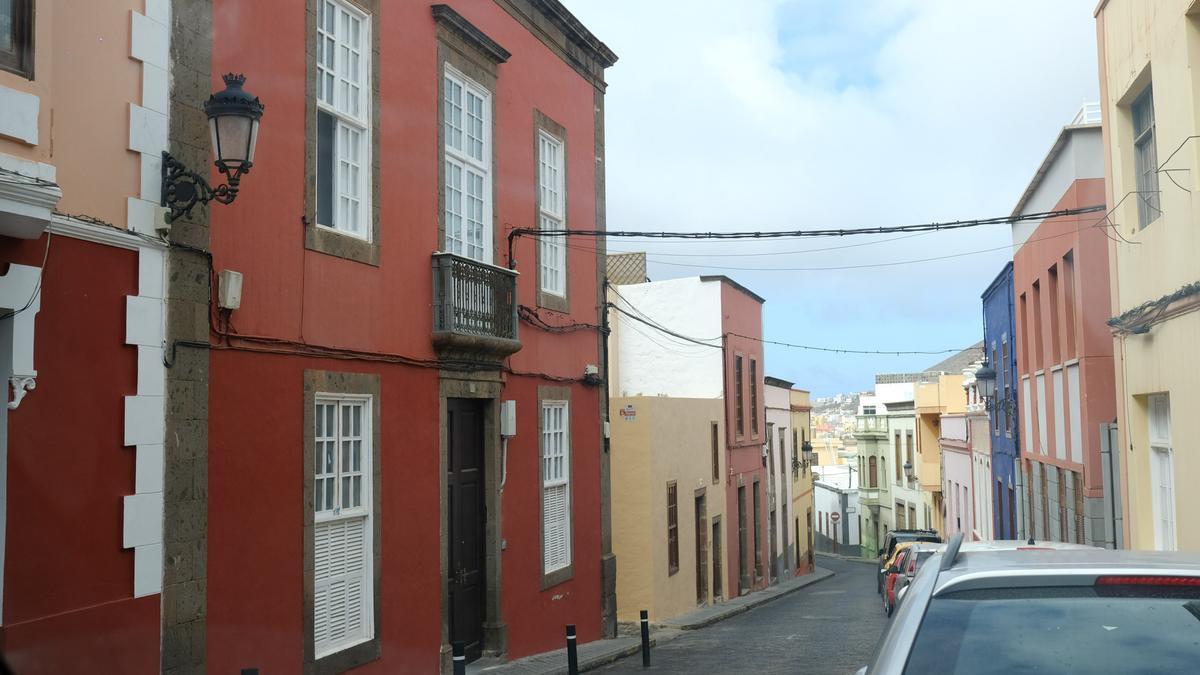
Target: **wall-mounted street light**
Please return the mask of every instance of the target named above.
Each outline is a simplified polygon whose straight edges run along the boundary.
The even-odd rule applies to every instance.
[[[906,461],[903,466],[903,471],[907,481],[912,482],[914,473],[914,468],[911,462]]]
[[[814,461],[814,452],[813,447],[810,441],[804,440],[801,447],[804,461],[807,466],[812,466]]]
[[[193,206],[213,200],[225,204],[231,203],[237,197],[241,176],[249,172],[252,165],[260,121],[264,108],[259,99],[243,89],[245,75],[229,73],[223,76],[225,89],[210,96],[204,105],[204,110],[209,119],[211,137],[216,167],[227,179],[228,183],[212,188],[201,174],[189,169],[167,152],[163,152],[161,206],[170,207],[166,219],[168,223],[189,213]]]
[[[996,388],[996,380],[997,376],[996,372],[985,359],[980,367],[975,373],[975,377],[979,394],[983,399],[988,400],[994,399]]]

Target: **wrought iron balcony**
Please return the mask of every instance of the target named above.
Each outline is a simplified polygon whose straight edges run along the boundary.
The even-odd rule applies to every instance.
[[[517,272],[450,253],[435,253],[432,257],[433,285],[433,343],[442,359],[494,363],[498,365],[504,358],[519,350],[516,284]]]

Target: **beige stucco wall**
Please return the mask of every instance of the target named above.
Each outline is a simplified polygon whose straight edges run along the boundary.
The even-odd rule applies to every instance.
[[[724,517],[726,498],[723,406],[722,399],[685,399],[661,397],[628,397],[611,399],[612,431],[611,437],[613,549],[620,562],[617,581],[618,620],[637,621],[640,609],[648,610],[651,621],[661,621],[697,608],[695,505],[696,492],[703,489],[706,499],[708,602],[714,602],[711,534],[713,517],[721,517],[723,531],[730,525]],[[676,480],[678,499],[679,571],[668,575],[667,512],[667,484]],[[719,423],[719,482],[712,481],[711,423]],[[722,572],[728,577],[728,550],[722,550]],[[629,406],[636,412],[632,419],[619,413]],[[722,589],[728,598],[729,588]]]
[[[1121,234],[1109,246],[1113,305],[1116,315],[1200,279],[1200,228],[1200,141],[1186,139],[1200,132],[1200,89],[1194,75],[1200,71],[1200,16],[1187,12],[1198,8],[1193,0],[1112,0],[1102,4],[1097,14],[1100,55],[1102,111],[1105,122],[1109,205],[1117,205],[1111,219]],[[1200,340],[1200,312],[1192,311],[1153,325],[1148,334],[1117,337],[1115,347],[1119,421],[1127,495],[1124,501],[1129,548],[1155,548],[1147,437],[1146,396],[1155,393],[1170,393],[1178,549],[1200,551],[1200,528],[1190,526],[1186,516],[1200,508],[1200,492],[1186,489],[1200,479],[1200,454],[1195,452],[1200,432],[1200,364],[1195,346]],[[1159,174],[1162,213],[1144,229],[1139,229],[1135,195],[1126,196],[1136,185],[1131,103],[1151,83],[1153,88],[1158,162],[1166,168],[1186,170]]]
[[[139,195],[140,175],[140,155],[128,150],[130,103],[141,102],[142,64],[131,58],[131,11],[143,12],[144,0],[36,0],[34,30],[34,76],[32,80],[0,70],[0,87],[38,96],[39,102],[36,145],[0,135],[0,153],[21,159],[55,165],[63,195],[56,208],[61,212],[91,216],[122,227],[126,224],[127,198]]]

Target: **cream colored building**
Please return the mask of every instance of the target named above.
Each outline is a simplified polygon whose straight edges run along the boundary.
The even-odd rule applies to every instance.
[[[725,588],[729,559],[725,546],[725,503],[724,400],[641,396],[611,399],[611,474],[613,551],[622,562],[617,577],[618,621],[638,621],[640,609],[648,610],[650,621],[660,621],[729,597],[730,589]]]
[[[1131,548],[1200,551],[1200,529],[1180,517],[1200,510],[1200,492],[1180,488],[1200,481],[1200,455],[1195,451],[1200,440],[1200,396],[1200,308],[1200,200],[1200,79],[1200,4],[1194,0],[1106,0],[1096,10],[1108,204],[1114,209],[1104,225],[1110,230],[1109,254],[1118,417],[1114,446],[1120,449],[1124,546]]]
[[[812,442],[811,414],[811,400],[809,391],[792,388],[790,392],[791,440],[792,454],[791,458],[792,472],[792,521],[791,525],[794,568],[795,573],[804,573],[814,570],[813,548],[813,467],[806,464],[803,452],[804,444]]]

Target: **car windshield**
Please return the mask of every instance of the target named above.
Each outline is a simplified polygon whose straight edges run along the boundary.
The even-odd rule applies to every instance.
[[[1058,587],[964,591],[933,598],[924,616],[904,672],[909,673],[1160,673],[1195,672],[1200,660],[1200,589],[1147,588],[1130,595],[1089,587]]]

